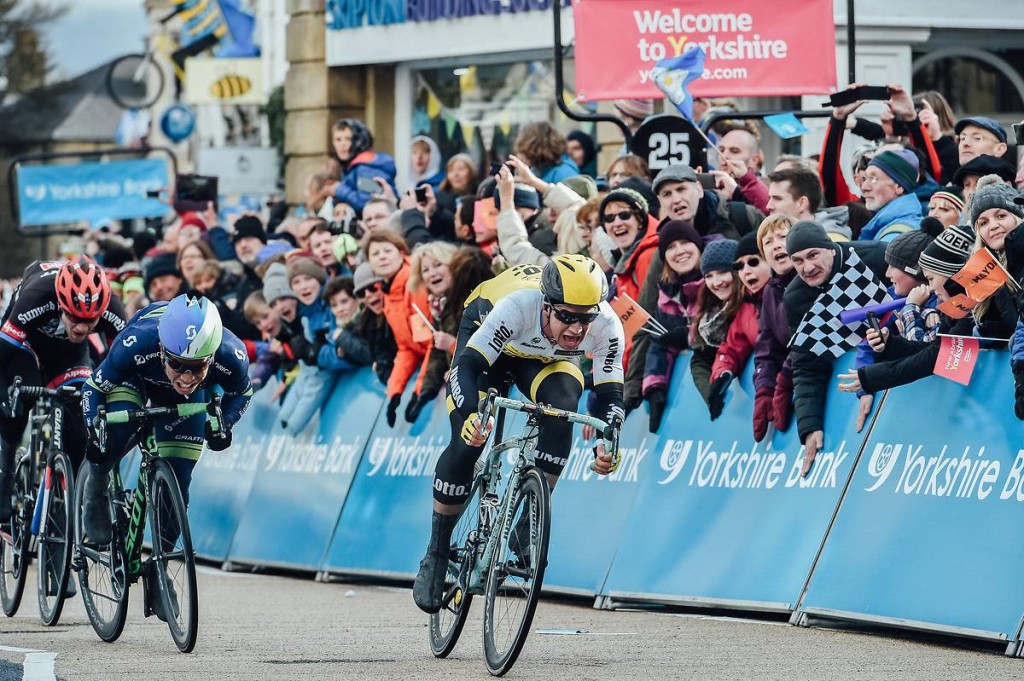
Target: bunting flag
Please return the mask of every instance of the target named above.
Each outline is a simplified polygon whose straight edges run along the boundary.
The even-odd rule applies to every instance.
[[[440,101],[432,91],[428,89],[426,95],[427,93],[426,111],[428,116],[432,119],[437,118],[442,110],[442,105]]]
[[[705,53],[701,46],[685,51],[681,56],[659,60],[651,72],[652,80],[673,103],[684,117],[692,122],[693,110],[693,99],[688,90],[689,83],[698,78],[702,77],[704,69]]]
[[[611,300],[609,304],[619,317],[624,329],[625,338],[632,338],[640,328],[644,326],[651,318],[650,314],[645,311],[641,306],[626,293],[622,294]]]
[[[986,299],[1008,282],[1013,282],[1010,288],[1018,288],[1013,278],[988,248],[982,248],[974,253],[960,271],[951,279],[963,286],[967,294],[973,301],[980,302]]]
[[[939,353],[933,369],[934,374],[964,385],[968,385],[976,365],[980,342],[979,338],[959,336],[943,335],[941,339]]]
[[[958,294],[937,305],[937,310],[953,319],[961,319],[971,312],[978,302],[963,294]]]
[[[855,251],[851,250],[846,253],[846,262],[838,267],[828,285],[828,289],[819,295],[800,323],[790,343],[790,347],[807,351],[817,356],[830,354],[837,358],[856,345],[870,327],[865,320],[842,324],[839,314],[845,310],[865,307],[889,301],[891,297],[885,288],[861,260]]]

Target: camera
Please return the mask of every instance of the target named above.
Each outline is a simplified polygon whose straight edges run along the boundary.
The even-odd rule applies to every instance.
[[[332,235],[337,236],[344,234],[349,234],[358,240],[363,236],[364,231],[358,219],[357,220],[351,212],[342,220],[328,221],[327,226]]]

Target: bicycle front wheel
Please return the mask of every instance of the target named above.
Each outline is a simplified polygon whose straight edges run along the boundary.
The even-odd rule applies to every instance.
[[[153,574],[157,582],[157,592],[154,597],[162,599],[163,611],[172,637],[180,652],[191,652],[196,644],[198,629],[198,600],[195,561],[184,501],[173,471],[165,461],[157,460],[151,481],[150,511],[153,547],[152,558],[154,569]]]
[[[49,478],[44,488],[44,498],[36,503],[43,503],[43,517],[37,549],[37,590],[41,618],[46,625],[53,626],[58,622],[64,605],[69,575],[73,530],[74,488],[71,461],[65,453],[58,453],[53,457],[52,465],[47,471]]]
[[[112,99],[121,107],[127,109],[144,109],[153,105],[159,98],[164,87],[164,74],[151,53],[146,54],[131,54],[120,57],[111,63],[106,76],[106,87]]]
[[[118,522],[114,527],[114,538],[110,545],[101,546],[87,540],[84,530],[83,515],[86,483],[91,474],[89,465],[82,465],[76,486],[74,522],[74,533],[77,555],[76,564],[80,587],[88,618],[98,636],[106,642],[113,642],[119,638],[126,623],[129,585],[127,577],[127,565],[118,533]],[[120,511],[111,501],[111,516]]]
[[[446,658],[456,645],[467,618],[472,600],[472,595],[467,589],[469,576],[475,561],[475,544],[470,543],[471,536],[475,540],[479,524],[480,486],[479,482],[475,482],[470,496],[463,509],[462,515],[453,531],[449,554],[449,559],[441,610],[430,615],[430,643],[432,653],[439,658]]]
[[[28,565],[31,561],[30,545],[31,537],[30,526],[34,508],[31,502],[32,488],[31,462],[29,457],[23,456],[23,451],[19,450],[14,457],[17,462],[13,487],[15,497],[12,506],[11,522],[0,526],[0,597],[0,605],[7,616],[12,617],[16,614],[20,606],[27,576]]]
[[[487,581],[484,620],[484,651],[487,668],[492,675],[501,676],[509,671],[520,654],[532,623],[545,571],[550,530],[551,500],[549,487],[543,474],[539,469],[529,468],[524,473],[511,501],[513,511],[504,514]]]

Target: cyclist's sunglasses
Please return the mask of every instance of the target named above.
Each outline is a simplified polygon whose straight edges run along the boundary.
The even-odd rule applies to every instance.
[[[212,358],[204,360],[185,360],[174,357],[165,352],[162,353],[163,360],[166,366],[176,373],[181,374],[191,374],[195,375],[200,373],[211,365]]]
[[[624,221],[628,220],[633,214],[631,211],[622,211],[615,213],[602,214],[602,220],[604,224],[610,224],[617,219]]]
[[[751,257],[735,261],[733,267],[734,271],[740,271],[745,267],[757,268],[760,264],[761,260],[758,256],[749,256]]]
[[[593,323],[599,315],[599,312],[575,312],[558,308],[551,306],[552,312],[557,319],[564,324],[571,325],[578,323],[585,326]]]
[[[83,318],[72,315],[66,312],[63,313],[71,325],[85,324],[86,325],[94,325],[99,322],[99,318]]]

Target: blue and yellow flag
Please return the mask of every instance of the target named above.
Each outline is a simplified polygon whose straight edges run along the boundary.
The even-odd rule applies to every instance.
[[[651,73],[652,78],[655,83],[675,106],[685,118],[692,121],[693,107],[693,99],[687,89],[690,82],[702,76],[704,69],[705,53],[702,48],[698,47],[686,51],[678,57],[669,58],[658,61]]]

